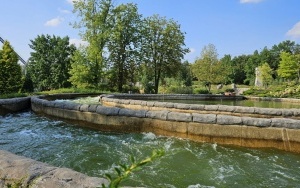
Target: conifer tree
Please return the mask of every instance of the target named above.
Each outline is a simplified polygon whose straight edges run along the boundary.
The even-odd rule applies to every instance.
[[[18,63],[18,57],[17,55],[8,41],[5,41],[2,47],[2,50],[0,50],[0,94],[10,93],[14,93],[19,91],[22,85],[21,80],[22,76],[21,67]]]

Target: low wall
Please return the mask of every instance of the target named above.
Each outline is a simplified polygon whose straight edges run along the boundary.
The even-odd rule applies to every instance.
[[[32,98],[28,97],[23,97],[21,98],[4,99],[0,99],[0,115],[5,115],[5,114],[17,112],[30,109],[30,104],[31,106],[30,99]]]
[[[103,184],[107,185],[108,183],[107,179],[92,177],[88,177],[88,176],[74,171],[66,168],[60,168],[51,166],[47,164],[43,163],[27,158],[13,154],[9,152],[0,150],[0,187],[10,187],[7,185],[16,185],[17,182],[21,185],[14,187],[24,187],[39,188],[43,187],[48,188],[48,187],[63,188],[69,187],[76,188],[90,188],[99,187]]]
[[[69,103],[65,103],[53,101],[49,101],[39,97],[32,97],[32,110],[36,112],[64,119],[79,124],[100,130],[109,131],[136,132],[153,132],[160,135],[173,136],[190,139],[196,141],[213,142],[223,144],[230,144],[249,147],[271,147],[294,152],[300,152],[300,126],[299,113],[292,110],[276,109],[269,114],[268,110],[256,108],[238,107],[233,107],[218,105],[191,105],[171,103],[163,103],[150,101],[126,100],[115,99],[112,95],[100,97],[103,105],[93,105]],[[258,115],[263,115],[266,113],[268,117],[255,117]],[[246,115],[251,113],[253,117]]]

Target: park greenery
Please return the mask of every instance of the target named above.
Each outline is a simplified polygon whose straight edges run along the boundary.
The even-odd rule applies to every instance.
[[[216,47],[212,44],[205,45],[201,52],[194,62],[183,61],[183,57],[190,51],[185,45],[185,34],[181,29],[180,24],[174,20],[158,15],[144,17],[139,13],[137,5],[132,3],[122,4],[115,6],[112,0],[87,0],[85,1],[75,1],[73,12],[78,18],[78,22],[70,23],[74,28],[78,29],[80,36],[87,43],[78,47],[70,44],[68,36],[58,36],[42,34],[31,40],[29,45],[32,50],[31,56],[25,66],[18,65],[18,57],[9,41],[5,41],[0,50],[0,95],[7,96],[17,93],[64,92],[119,92],[150,93],[175,93],[188,94],[221,93],[231,89],[230,85],[234,82],[238,87],[251,88],[243,94],[273,97],[300,97],[298,84],[300,79],[300,45],[288,40],[275,44],[271,48],[265,47],[260,51],[256,50],[251,54],[234,56],[226,55],[220,58]],[[255,70],[258,66],[261,73],[260,77],[264,86],[260,87],[255,86]],[[218,84],[224,84],[223,89],[215,89]]]

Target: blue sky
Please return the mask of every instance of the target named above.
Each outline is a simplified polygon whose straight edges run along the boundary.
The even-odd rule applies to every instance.
[[[191,63],[199,56],[203,47],[211,43],[215,45],[221,59],[226,53],[235,56],[246,54],[252,54],[256,49],[261,50],[266,46],[270,48],[274,45],[285,40],[291,40],[300,43],[300,15],[299,11],[300,5],[300,0],[114,0],[115,5],[131,2],[136,3],[139,9],[139,13],[146,17],[156,14],[177,21],[181,26],[182,31],[186,32],[185,39],[186,46],[192,51],[184,57]],[[72,12],[73,7],[71,0],[0,0],[1,9],[0,14],[0,37],[9,41],[20,56],[27,60],[30,56],[31,49],[29,48],[30,40],[36,39],[37,35],[46,34],[55,35],[63,37],[68,35],[73,43],[78,44],[82,42],[78,34],[79,31],[71,27],[70,23],[76,21],[77,17]]]

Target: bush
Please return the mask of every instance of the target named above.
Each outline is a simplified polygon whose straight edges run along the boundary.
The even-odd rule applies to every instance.
[[[166,93],[179,94],[193,94],[193,88],[191,87],[184,87],[176,86],[178,87],[174,86],[170,86],[172,87],[167,88]]]
[[[206,89],[196,88],[194,91],[195,94],[212,94]]]
[[[135,93],[139,93],[139,88],[135,86],[123,85],[122,88],[122,92],[125,93],[130,93],[128,92]]]

